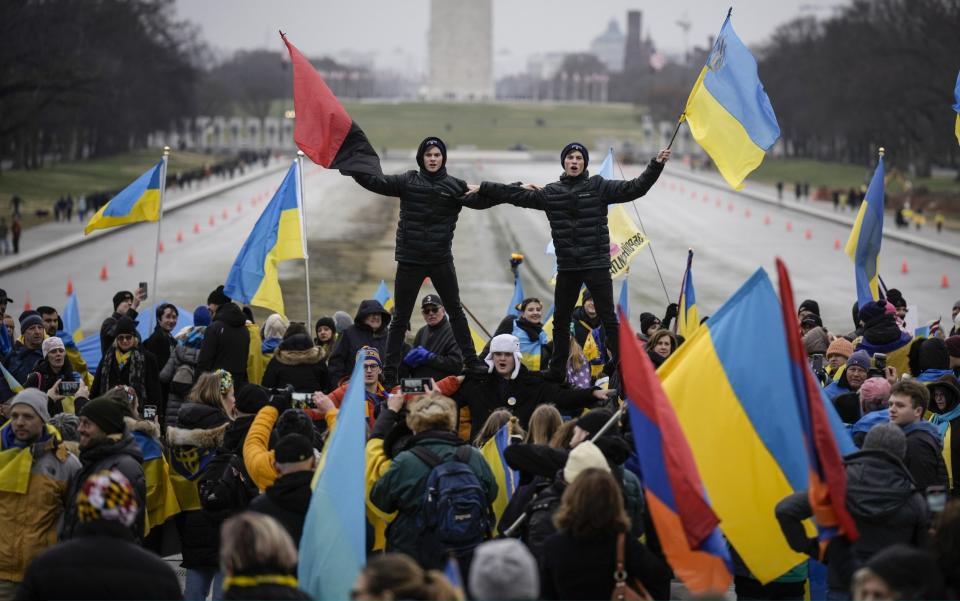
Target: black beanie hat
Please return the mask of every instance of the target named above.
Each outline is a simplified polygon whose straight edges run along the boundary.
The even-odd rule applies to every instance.
[[[223,305],[231,301],[231,300],[224,292],[224,286],[220,285],[208,295],[207,304],[214,304],[218,306]]]
[[[122,334],[130,334],[136,336],[137,334],[137,322],[127,316],[121,316],[115,323],[113,331],[114,338],[115,337]]]
[[[576,425],[582,429],[588,432],[591,438],[598,433],[614,414],[606,409],[594,409],[578,418]],[[606,433],[613,434],[619,434],[620,430],[618,424],[614,424]]]
[[[113,303],[114,311],[116,311],[120,303],[121,303],[128,299],[133,300],[133,293],[129,291],[118,291],[112,298]]]
[[[81,411],[81,417],[85,417],[94,423],[106,434],[118,434],[124,432],[124,420],[125,408],[121,403],[113,399],[106,397],[100,397],[87,402]]]
[[[245,414],[256,414],[262,407],[266,406],[269,400],[269,396],[267,392],[263,387],[250,383],[246,383],[238,386],[235,391],[235,406],[238,411]]]
[[[645,335],[647,334],[647,330],[658,320],[657,316],[651,313],[647,312],[643,312],[640,316],[641,333]]]
[[[907,308],[907,303],[901,292],[897,289],[892,288],[887,290],[887,299],[894,307],[899,308]]]
[[[312,441],[303,435],[295,433],[291,433],[284,436],[279,440],[274,448],[275,454],[275,461],[281,464],[296,463],[310,459],[314,456]]]
[[[442,157],[441,168],[445,167],[447,156],[447,149],[445,144],[439,137],[433,136],[429,136],[422,141],[418,147],[416,159],[418,166],[425,171],[423,156],[430,147],[436,147],[441,153]]]
[[[571,142],[564,147],[561,153],[561,165],[563,167],[566,156],[571,152],[575,150],[580,152],[584,159],[584,170],[586,170],[589,164],[589,153],[585,146],[578,142]]]
[[[325,326],[329,328],[335,335],[337,331],[335,322],[332,317],[326,316],[319,318],[316,322],[314,330],[315,333],[321,326]]]
[[[798,308],[798,313],[804,309],[815,314],[819,316],[820,314],[820,309],[819,305],[817,301],[810,299],[808,299],[801,302]]]

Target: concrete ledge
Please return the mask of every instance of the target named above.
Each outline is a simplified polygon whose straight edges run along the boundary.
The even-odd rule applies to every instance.
[[[20,270],[42,260],[114,234],[139,223],[135,223],[102,230],[97,230],[88,235],[84,235],[82,230],[78,233],[59,237],[56,242],[14,255],[8,255],[0,261],[0,275],[10,272]],[[163,209],[164,214],[171,213],[182,208],[271,174],[283,171],[289,168],[289,161],[278,161],[269,166],[212,186],[169,202]]]

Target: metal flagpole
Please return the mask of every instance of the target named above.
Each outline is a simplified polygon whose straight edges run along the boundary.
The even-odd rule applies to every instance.
[[[155,257],[153,279],[152,283],[154,299],[159,302],[158,287],[157,289],[158,270],[163,212],[163,204],[165,193],[165,187],[168,161],[171,150],[169,146],[164,146],[160,179],[160,193],[158,215],[156,243],[155,246]]]
[[[632,208],[633,207],[639,223],[641,231],[647,239],[653,261],[666,299],[668,304],[670,303],[670,298],[661,272],[652,245],[652,241],[647,236],[643,222],[639,212],[636,206],[635,201],[631,201]],[[616,164],[621,174],[621,179],[626,179],[622,167],[619,162],[615,157]]]
[[[307,242],[307,233],[304,202],[303,183],[303,161],[304,153],[298,150],[297,155],[298,178],[297,176],[298,205],[301,223],[305,273],[306,310],[307,328],[313,328],[311,298],[308,245]]]

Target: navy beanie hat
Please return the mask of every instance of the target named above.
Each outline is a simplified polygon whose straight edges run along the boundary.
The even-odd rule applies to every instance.
[[[584,170],[586,170],[589,164],[589,153],[586,147],[582,144],[578,142],[571,142],[564,147],[561,153],[561,166],[563,166],[566,156],[573,151],[578,151],[583,155],[584,161]]]
[[[447,149],[445,144],[439,137],[433,136],[429,136],[421,142],[418,148],[416,160],[418,165],[421,169],[425,169],[423,158],[423,156],[430,147],[435,147],[441,152],[442,158],[441,168],[445,166],[447,158]]]

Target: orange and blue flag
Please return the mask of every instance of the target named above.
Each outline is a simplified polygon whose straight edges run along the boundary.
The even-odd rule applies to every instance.
[[[727,547],[718,527],[719,519],[708,502],[692,453],[673,409],[657,377],[653,365],[630,326],[625,315],[620,316],[620,353],[627,404],[638,458],[641,466],[648,509],[664,553],[675,573],[694,595],[714,594],[723,595],[732,581],[732,563]]]
[[[144,221],[159,221],[161,209],[161,193],[166,161],[162,160],[138,178],[98,210],[91,218],[84,230],[85,235],[97,229],[104,229],[126,224]]]
[[[879,258],[882,242],[884,214],[884,161],[881,153],[879,161],[859,210],[845,248],[845,252],[854,261],[856,287],[858,306],[862,308],[865,304],[879,299]]]
[[[301,197],[298,162],[294,161],[279,188],[264,210],[241,249],[229,273],[224,286],[224,292],[235,301],[267,308],[284,315],[284,307],[277,264],[282,261],[307,258],[307,253],[303,234],[301,210]]]
[[[700,325],[695,291],[693,282],[692,269],[693,250],[689,250],[686,269],[679,302],[678,319],[678,329],[679,333],[685,340],[691,338]]]
[[[804,445],[808,458],[809,483],[808,495],[821,540],[827,540],[841,534],[852,542],[858,538],[856,523],[846,507],[846,474],[837,442],[831,432],[831,425],[825,406],[822,390],[816,381],[807,361],[807,355],[796,324],[796,315],[791,282],[785,265],[779,257],[776,262],[780,289],[783,324],[791,366],[791,382],[799,416]]]
[[[492,502],[495,518],[494,530],[514,493],[519,483],[519,473],[508,466],[503,453],[510,444],[509,423],[507,423],[481,447],[480,452],[489,465],[498,486],[497,498]]]
[[[775,516],[775,506],[788,495],[809,489],[809,464],[795,390],[783,383],[792,381],[795,365],[788,351],[779,300],[765,271],[760,269],[656,371],[690,447],[710,503],[719,518],[721,530],[754,575],[762,582],[772,581],[806,559],[791,549],[783,536]],[[851,438],[833,408],[823,397],[819,397],[832,433],[842,454],[855,451]]]
[[[780,136],[780,129],[772,106],[759,78],[756,60],[734,31],[728,13],[712,50],[689,96],[682,119],[686,120],[694,138],[709,155],[728,184],[739,190],[745,178],[760,165],[766,153]]]

